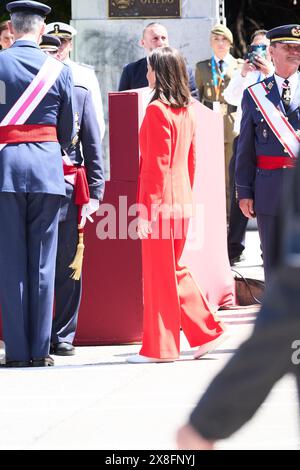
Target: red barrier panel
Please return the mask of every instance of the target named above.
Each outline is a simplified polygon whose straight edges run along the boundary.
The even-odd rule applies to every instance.
[[[197,160],[194,187],[194,198],[196,213],[189,230],[189,241],[186,245],[181,261],[188,266],[210,303],[215,309],[222,305],[231,305],[235,303],[235,293],[234,282],[227,252],[227,233],[226,214],[224,153],[223,136],[223,120],[221,115],[212,111],[200,103],[196,103],[197,115]]]
[[[134,216],[127,216],[129,207],[136,202],[137,183],[139,159],[138,135],[139,123],[139,94],[134,92],[127,93],[113,93],[109,95],[111,181],[106,183],[105,196],[97,215],[94,224],[87,224],[86,237],[86,248],[83,275],[83,296],[79,316],[78,330],[76,336],[76,344],[86,345],[99,344],[115,344],[140,341],[142,336],[142,322],[143,308],[142,285],[141,248],[139,240],[128,237],[128,228],[134,220]],[[109,234],[109,238],[100,239],[106,230]],[[136,233],[133,226],[133,231],[136,239]]]
[[[83,278],[83,296],[79,316],[78,328],[76,336],[76,344],[84,345],[103,344],[114,344],[140,341],[142,336],[142,317],[143,311],[142,286],[141,247],[139,240],[133,240],[127,237],[126,208],[135,203],[136,195],[136,182],[115,182],[111,181],[106,183],[105,197],[101,209],[103,217],[94,217],[95,222],[88,225],[85,241],[85,247]],[[103,240],[97,238],[107,230],[112,238]],[[106,215],[113,207],[117,208],[115,214]],[[123,227],[118,218],[121,214],[124,220]],[[134,217],[128,217],[129,224]]]

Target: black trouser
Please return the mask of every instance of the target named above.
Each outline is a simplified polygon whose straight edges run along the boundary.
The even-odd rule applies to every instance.
[[[243,251],[245,247],[245,234],[248,221],[248,218],[244,216],[242,212],[239,207],[239,204],[236,197],[235,172],[236,156],[237,153],[238,137],[236,137],[233,143],[233,154],[229,165],[230,185],[231,197],[229,219],[229,224],[227,241],[228,245],[228,254],[230,261],[234,258],[239,256]]]

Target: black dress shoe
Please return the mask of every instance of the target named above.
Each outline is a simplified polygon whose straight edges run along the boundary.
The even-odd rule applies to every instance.
[[[58,343],[52,344],[50,351],[52,354],[62,356],[70,356],[75,355],[75,348],[72,344],[65,342],[60,342],[62,343]]]
[[[32,359],[32,364],[31,362],[32,367],[43,367],[54,366],[54,360],[52,357],[48,356],[44,358]]]
[[[240,262],[245,260],[245,256],[243,254],[239,254],[241,255],[238,255],[232,258],[230,258],[230,266],[232,266],[239,262]]]
[[[5,364],[1,364],[0,367],[9,368],[21,368],[28,367],[32,364],[31,363],[30,361],[23,361],[7,360]]]

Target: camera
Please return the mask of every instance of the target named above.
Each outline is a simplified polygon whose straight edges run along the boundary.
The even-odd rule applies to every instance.
[[[245,57],[245,59],[248,59],[250,63],[254,64],[255,66],[255,57],[259,56],[263,58],[264,59],[266,59],[266,50],[267,46],[263,44],[259,45],[250,45],[248,48],[248,52]]]

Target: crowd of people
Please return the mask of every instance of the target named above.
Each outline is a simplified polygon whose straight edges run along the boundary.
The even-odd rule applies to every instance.
[[[266,282],[268,287],[266,299],[252,335],[212,384],[191,415],[190,422],[178,432],[178,445],[182,448],[212,448],[215,440],[227,436],[248,419],[263,400],[275,381],[291,368],[288,356],[291,338],[299,324],[295,311],[298,265],[291,263],[291,257],[279,257],[278,231],[281,199],[286,187],[298,187],[293,181],[295,164],[300,149],[299,128],[299,104],[300,26],[296,24],[280,26],[269,31],[258,30],[252,35],[249,53],[245,59],[236,59],[230,54],[233,38],[231,31],[222,24],[214,26],[210,36],[212,57],[196,64],[195,75],[180,52],[169,46],[167,29],[159,23],[150,23],[143,31],[141,43],[147,56],[124,67],[119,84],[119,91],[149,86],[153,91],[140,131],[140,167],[138,193],[139,215],[137,232],[142,244],[144,295],[144,326],[141,352],[126,359],[131,363],[170,362],[180,357],[180,328],[186,335],[191,347],[198,347],[193,358],[200,358],[226,339],[226,330],[194,280],[188,268],[179,264],[192,214],[192,195],[196,161],[196,100],[223,116],[229,259],[234,264],[242,256],[246,226],[249,218],[257,217]],[[0,214],[2,225],[0,233],[0,280],[3,332],[6,351],[5,367],[41,367],[55,365],[50,353],[72,356],[82,289],[81,275],[84,227],[103,199],[105,185],[101,143],[105,130],[102,102],[98,81],[93,69],[69,60],[76,29],[64,23],[56,22],[45,25],[44,19],[52,11],[47,5],[33,1],[15,1],[6,4],[11,20],[0,24],[0,80],[5,86],[5,99],[0,108]],[[277,361],[272,360],[274,339],[285,320],[286,289],[290,292],[289,326],[276,345]],[[237,406],[240,390],[232,384],[242,384],[241,371],[247,374],[247,407]],[[279,298],[276,306],[271,302],[274,296]]]

